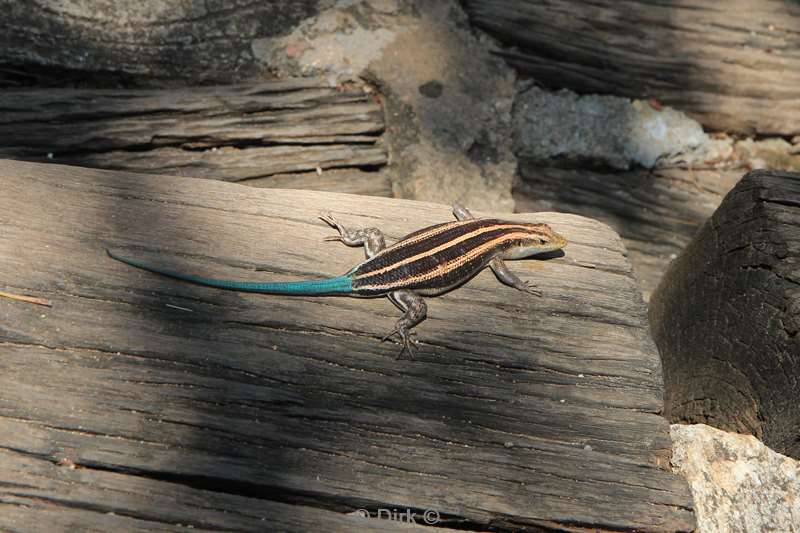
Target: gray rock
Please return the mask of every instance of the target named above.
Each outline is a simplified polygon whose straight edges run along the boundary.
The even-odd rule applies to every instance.
[[[694,498],[699,533],[744,533],[773,532],[790,533],[800,531],[800,462],[772,451],[753,436],[728,433],[702,424],[685,426],[676,424],[671,426],[673,445],[673,465],[689,482]]]
[[[253,54],[280,75],[326,75],[333,84],[366,78],[379,86],[386,105],[391,164],[386,170],[392,179],[394,196],[445,203],[458,200],[478,210],[513,211],[511,189],[517,162],[511,150],[511,108],[516,89],[513,71],[490,53],[491,43],[474,35],[458,1],[427,2],[422,0],[339,0],[327,2],[328,7],[302,23],[290,34],[281,38],[253,42]]]
[[[542,161],[556,159],[578,166],[588,164],[627,170],[634,163],[650,169],[661,161],[688,153],[701,160],[709,156],[708,151],[719,149],[704,132],[700,124],[678,111],[658,104],[612,96],[589,95],[581,96],[569,91],[547,92],[535,86],[520,92],[513,110],[514,132],[514,151],[518,157]]]

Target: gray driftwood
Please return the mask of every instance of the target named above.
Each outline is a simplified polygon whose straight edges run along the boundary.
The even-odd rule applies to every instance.
[[[789,135],[800,135],[800,108],[797,89],[800,83],[800,4],[783,0],[733,0],[724,3],[724,10],[718,0],[695,0],[688,2],[665,2],[654,0],[600,0],[589,2],[570,0],[467,0],[466,7],[473,22],[514,48],[502,53],[514,66],[546,85],[557,88],[565,87],[583,93],[602,93],[641,98],[653,97],[691,114],[711,129]]]
[[[314,0],[267,0],[256,2],[241,0],[175,2],[170,0],[144,0],[133,3],[122,3],[111,0],[75,0],[68,2],[45,0],[29,3],[12,0],[0,0],[0,63],[38,67],[41,72],[33,75],[50,79],[69,76],[63,69],[105,74],[122,73],[141,78],[165,78],[189,81],[213,80],[226,83],[261,70],[253,52],[253,40],[286,34],[300,21],[316,12],[318,2]],[[16,76],[8,68],[10,81],[26,77],[20,74]],[[0,67],[0,80],[5,69]],[[55,76],[47,70],[56,70]]]
[[[56,162],[101,168],[160,173],[234,181],[257,180],[256,185],[269,186],[268,177],[281,174],[280,186],[392,195],[387,179],[372,171],[386,164],[387,152],[379,142],[384,126],[382,106],[359,89],[330,87],[326,81],[318,79],[293,79],[246,85],[164,90],[107,90],[51,89],[3,92],[0,119],[0,155],[33,161]],[[322,174],[331,169],[345,169],[351,172],[332,179]],[[359,178],[348,184],[346,175]]]
[[[176,528],[307,531],[314,522],[333,532],[360,529],[356,510],[412,509],[419,521],[425,508],[441,514],[443,526],[479,531],[537,530],[687,531],[695,527],[688,485],[670,470],[671,445],[664,417],[660,361],[648,331],[645,308],[619,238],[604,225],[580,216],[549,213],[511,215],[515,220],[546,221],[571,240],[564,257],[513,262],[513,271],[537,284],[544,296],[536,297],[502,286],[486,271],[455,292],[429,301],[429,318],[417,330],[423,346],[415,361],[397,361],[398,345],[380,340],[400,315],[387,299],[275,297],[209,289],[139,271],[106,257],[106,247],[197,273],[253,280],[312,278],[341,274],[363,258],[363,251],[322,240],[333,231],[315,217],[327,209],[349,226],[379,226],[392,240],[428,224],[451,220],[448,206],[308,191],[260,190],[218,182],[3,161],[0,201],[0,289],[51,299],[52,309],[0,298],[0,530],[25,530],[42,521],[104,530]]]
[[[677,260],[672,264],[652,298],[650,310],[651,325],[664,362],[667,414],[674,421],[709,424],[723,429],[755,435],[777,452],[800,458],[800,383],[800,269],[800,174],[757,171],[748,174],[726,197],[719,208]]]
[[[668,265],[686,246],[699,228],[714,211],[724,196],[742,176],[744,170],[697,170],[678,168],[621,172],[607,172],[543,167],[534,162],[522,161],[519,168],[522,179],[515,189],[515,200],[519,211],[553,210],[580,214],[598,219],[608,224],[620,234],[630,255],[630,259],[646,300],[656,287]]]

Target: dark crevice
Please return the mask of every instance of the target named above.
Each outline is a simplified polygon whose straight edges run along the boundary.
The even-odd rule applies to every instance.
[[[338,145],[349,147],[375,146],[380,137],[381,133],[364,133],[352,135],[348,134],[336,135],[337,139],[332,139],[328,141],[317,139],[305,142],[302,138],[290,139],[283,139],[276,141],[257,139],[236,139],[223,142],[212,139],[183,139],[173,143],[148,145],[153,149],[165,147],[178,147],[185,151],[192,152],[205,152],[215,148],[235,148],[239,149],[287,146],[301,147],[334,146]],[[340,138],[355,137],[344,143]],[[192,147],[191,143],[204,143]],[[168,138],[158,136],[159,140]]]
[[[176,148],[186,152],[202,153],[217,148],[233,148],[245,150],[249,148],[260,148],[282,146],[308,147],[341,145],[347,147],[376,146],[380,134],[373,135],[365,133],[345,142],[341,139],[350,135],[341,135],[339,139],[304,141],[300,139],[273,141],[266,141],[258,139],[240,139],[221,141],[210,139],[193,139],[185,138],[170,140],[165,137],[159,137],[152,139],[157,142],[121,145],[94,145],[90,148],[73,148],[62,151],[57,150],[52,153],[59,157],[76,158],[116,152],[141,153],[153,151],[165,148]],[[31,155],[46,152],[24,146],[20,155]],[[379,168],[384,165],[364,165],[368,166],[375,166]]]
[[[388,161],[378,164],[355,164],[344,162],[341,164],[336,164],[321,166],[322,171],[342,171],[353,170],[371,174],[381,172],[389,162]],[[239,179],[229,180],[234,183],[247,185],[249,181],[268,179],[277,176],[313,176],[317,174],[316,170],[297,169],[299,170],[282,170],[267,174],[254,176],[249,176]]]
[[[133,75],[118,71],[91,71],[71,69],[53,65],[44,65],[25,63],[21,64],[9,63],[0,63],[0,89],[15,89],[31,87],[40,88],[95,88],[120,89],[145,88],[149,86],[164,86],[156,79],[147,80],[140,76]]]
[[[126,509],[102,504],[92,503],[85,501],[74,501],[37,495],[37,496],[21,493],[8,493],[9,495],[26,500],[40,501],[49,505],[64,507],[85,511],[90,511],[105,514],[112,514],[138,520],[165,524],[164,520],[154,516],[149,515],[143,512],[132,512]],[[230,531],[230,528],[219,527],[209,523],[181,520],[181,524],[213,531]],[[174,526],[176,524],[169,522],[169,524]]]
[[[761,198],[762,202],[780,205],[791,207],[800,207],[800,199],[782,198]]]

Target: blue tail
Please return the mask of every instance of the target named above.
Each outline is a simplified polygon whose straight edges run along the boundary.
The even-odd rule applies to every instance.
[[[134,267],[166,276],[207,286],[246,292],[293,295],[324,295],[347,294],[353,292],[351,279],[347,276],[342,276],[328,279],[291,282],[271,282],[263,283],[206,278],[155,267],[136,260],[116,255],[110,250],[106,250],[110,257]]]

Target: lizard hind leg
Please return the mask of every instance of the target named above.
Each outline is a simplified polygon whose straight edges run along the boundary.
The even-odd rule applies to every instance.
[[[339,235],[330,236],[325,238],[326,241],[340,241],[349,246],[364,246],[367,258],[371,258],[386,247],[384,236],[380,230],[373,227],[355,230],[346,228],[333,218],[329,212],[319,217],[319,218],[338,231]]]
[[[414,346],[419,343],[411,337],[410,329],[416,326],[426,318],[427,314],[427,306],[422,298],[418,295],[408,290],[398,290],[392,292],[388,295],[389,299],[399,308],[404,311],[403,317],[396,323],[395,328],[382,340],[384,341],[396,333],[400,336],[403,346],[398,358],[402,358],[403,354],[407,351],[409,359],[413,359],[414,355]]]

